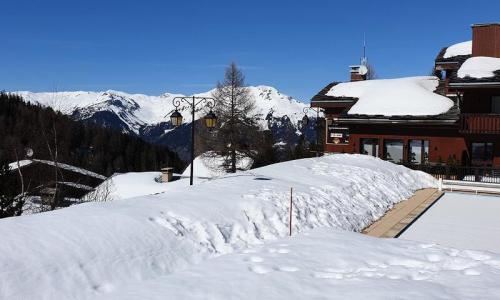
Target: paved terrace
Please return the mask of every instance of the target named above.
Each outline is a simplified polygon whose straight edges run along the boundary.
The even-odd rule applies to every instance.
[[[397,204],[381,218],[363,230],[362,233],[375,237],[392,238],[396,237],[415,220],[432,205],[443,195],[443,192],[432,188],[418,190],[410,199],[401,202]]]

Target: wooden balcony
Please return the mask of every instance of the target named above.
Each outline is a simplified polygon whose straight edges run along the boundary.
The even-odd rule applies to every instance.
[[[460,132],[470,134],[500,134],[500,114],[469,114],[461,114],[460,121]]]

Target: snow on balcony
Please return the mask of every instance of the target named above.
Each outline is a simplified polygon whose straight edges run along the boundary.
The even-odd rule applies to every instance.
[[[496,76],[494,72],[500,70],[500,58],[479,56],[477,57],[472,57],[466,60],[461,66],[456,75],[460,78],[488,78]]]

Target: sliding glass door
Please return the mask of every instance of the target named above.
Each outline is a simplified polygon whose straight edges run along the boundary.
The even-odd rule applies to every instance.
[[[370,138],[368,139],[361,139],[360,142],[360,152],[361,154],[370,155],[376,157],[380,156],[379,155],[379,140]]]
[[[404,143],[403,140],[384,140],[384,159],[390,161],[394,163],[403,163],[404,159],[403,152],[404,147]]]
[[[429,156],[429,141],[425,140],[410,140],[409,142],[408,153],[408,159],[410,163],[415,164],[424,164],[428,162]]]

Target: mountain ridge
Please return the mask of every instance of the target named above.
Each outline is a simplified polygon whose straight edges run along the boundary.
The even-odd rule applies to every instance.
[[[167,92],[157,96],[153,96],[142,94],[134,94],[113,90],[98,92],[87,91],[57,92],[32,92],[26,91],[12,92],[21,96],[27,102],[49,107],[64,114],[69,115],[76,120],[89,122],[141,137],[149,142],[166,146],[175,151],[183,158],[187,159],[189,136],[176,131],[185,131],[185,128],[178,128],[171,130],[169,115],[174,111],[175,107],[172,102],[174,98],[180,96],[191,97],[181,94]],[[304,114],[303,109],[309,105],[283,93],[273,87],[265,85],[247,86],[251,96],[255,101],[255,114],[258,123],[263,130],[271,130],[275,136],[276,142],[295,143],[302,133],[297,126]],[[190,125],[191,121],[190,106],[182,102],[178,110],[183,116],[185,125]],[[201,105],[195,112],[195,119],[198,120],[204,116],[205,111]],[[209,97],[214,89],[192,95]],[[311,139],[311,126],[305,127],[306,138]],[[316,114],[311,111],[307,114],[314,121]]]

